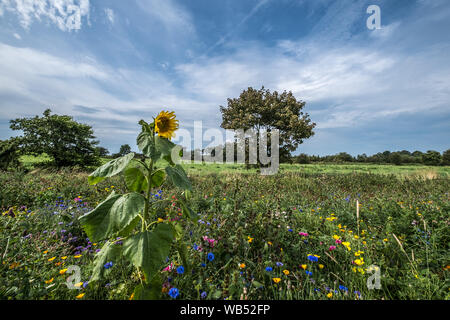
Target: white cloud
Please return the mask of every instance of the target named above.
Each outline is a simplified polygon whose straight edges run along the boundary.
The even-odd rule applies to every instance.
[[[25,116],[31,116],[42,113],[45,108],[49,107],[56,113],[73,115],[94,126],[97,137],[106,143],[116,144],[117,140],[110,132],[135,135],[138,128],[137,122],[142,118],[154,116],[163,109],[176,111],[178,116],[186,120],[185,125],[189,126],[201,114],[205,115],[205,128],[210,122],[211,114],[206,114],[205,110],[218,107],[200,99],[196,99],[183,92],[178,91],[167,76],[162,73],[123,69],[116,69],[103,65],[88,57],[81,61],[59,57],[30,48],[20,48],[0,43],[0,103],[0,119],[8,119]],[[77,106],[87,106],[86,111],[75,111]],[[89,108],[94,108],[99,112],[89,113]]]
[[[235,54],[212,58],[206,58],[187,64],[180,65],[175,68],[183,80],[183,89],[206,101],[213,105],[226,104],[226,98],[238,96],[240,92],[250,86],[258,89],[263,85],[268,89],[280,91],[287,90],[293,92],[296,97],[307,102],[307,112],[316,117],[312,120],[320,119],[318,128],[350,127],[403,114],[423,112],[445,107],[450,99],[450,79],[446,74],[450,73],[450,63],[442,56],[442,52],[449,51],[449,45],[442,47],[423,49],[421,51],[409,54],[386,50],[382,47],[370,46],[364,48],[350,45],[342,46],[337,49],[330,49],[320,42],[294,43],[282,42],[278,48],[267,48],[263,46],[251,46],[247,43],[237,48]],[[325,110],[316,110],[313,106],[326,106]],[[296,51],[299,46],[302,50]]]
[[[15,33],[13,35],[16,39],[21,40],[22,38],[19,34]]]
[[[14,13],[18,18],[21,25],[24,29],[29,29],[34,20],[41,21],[44,19],[48,19],[51,23],[55,24],[60,30],[65,31],[79,30],[82,26],[82,21],[83,17],[89,18],[89,0],[0,0],[0,15],[6,11]]]
[[[115,15],[113,10],[109,8],[106,8],[105,11],[105,13],[108,19],[111,24],[114,24],[115,19]]]

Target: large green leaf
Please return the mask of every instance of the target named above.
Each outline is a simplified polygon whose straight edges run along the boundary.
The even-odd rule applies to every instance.
[[[133,167],[129,168],[127,168],[124,172],[125,181],[127,186],[130,191],[133,191],[139,193],[143,191],[147,190],[148,183],[146,178],[140,169]]]
[[[109,197],[92,211],[79,218],[80,222],[91,241],[96,242],[109,238],[116,233],[129,228],[130,224],[136,223],[136,218],[139,213],[143,212],[145,205],[145,199],[142,195],[135,193],[130,193],[122,196],[113,194]]]
[[[112,261],[113,263],[117,263],[117,260],[120,256],[121,246],[115,244],[107,241],[103,246],[100,252],[96,253],[94,261],[94,266],[92,274],[90,281],[94,281],[101,280],[106,270],[104,266],[106,263]]]
[[[154,137],[152,133],[146,130],[141,132],[138,136],[137,140],[137,144],[139,148],[143,153],[146,156],[154,160],[155,161],[159,159],[161,155],[160,151],[157,150],[155,143]]]
[[[133,300],[157,300],[161,298],[162,281],[160,276],[157,273],[151,280],[149,284],[140,284],[136,286],[134,291]]]
[[[144,231],[130,237],[123,242],[123,254],[137,267],[142,268],[147,279],[151,279],[159,270],[162,266],[170,252],[171,247],[174,237],[174,233],[173,228],[169,225],[161,223],[156,226],[152,231]]]
[[[174,167],[169,166],[165,168],[165,170],[167,174],[170,178],[174,185],[180,188],[187,190],[192,190],[191,182],[189,180],[183,168],[179,165],[175,165]]]
[[[151,177],[152,183],[152,188],[156,188],[161,186],[164,181],[165,176],[165,172],[161,170],[158,170],[152,174],[152,179]]]
[[[170,155],[172,151],[172,150],[176,145],[172,142],[166,138],[157,136],[155,138],[156,148],[158,149],[162,156]]]
[[[96,169],[88,178],[89,185],[94,185],[98,183],[107,177],[111,177],[123,171],[127,167],[129,163],[134,157],[135,153],[130,153],[122,157],[112,160]]]

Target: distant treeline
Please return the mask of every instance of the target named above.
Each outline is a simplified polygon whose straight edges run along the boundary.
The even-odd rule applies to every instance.
[[[369,163],[382,163],[399,165],[404,164],[420,164],[437,166],[438,165],[450,165],[450,149],[443,152],[442,154],[437,151],[430,150],[425,153],[418,151],[411,152],[404,150],[395,152],[387,151],[381,152],[371,155],[362,154],[355,157],[345,152],[334,155],[321,156],[315,155],[308,155],[303,153],[292,157],[291,162],[294,163],[304,164],[320,162],[332,162],[341,163],[346,162]]]

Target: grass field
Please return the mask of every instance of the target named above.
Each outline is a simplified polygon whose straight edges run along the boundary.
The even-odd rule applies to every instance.
[[[155,220],[176,221],[187,231],[183,239],[187,244],[188,267],[174,251],[159,272],[164,285],[158,299],[171,299],[168,289],[177,288],[181,299],[346,299],[450,299],[450,236],[449,167],[402,166],[343,164],[281,165],[279,175],[263,176],[240,165],[184,164],[193,185],[193,194],[190,205],[200,219],[197,223],[184,218],[179,207],[171,205],[160,207],[153,213]],[[105,280],[90,282],[95,254],[103,244],[89,242],[77,219],[91,210],[113,190],[127,192],[123,177],[117,176],[103,181],[97,186],[89,186],[86,172],[73,170],[57,171],[49,169],[38,169],[26,174],[18,172],[0,173],[0,207],[3,213],[0,219],[0,299],[129,299],[135,286],[139,283],[139,276],[126,260],[120,259],[112,261],[112,266],[104,269]],[[72,264],[81,267],[80,290],[69,290],[66,285],[68,269]],[[161,187],[164,199],[183,197],[169,182]],[[380,289],[369,289],[367,279],[376,273],[372,268],[380,268]],[[32,169],[37,159],[27,158],[23,161]],[[176,271],[182,264],[192,272]]]
[[[438,177],[449,177],[450,173],[450,166],[438,166],[434,167],[421,165],[401,165],[399,166],[387,164],[368,164],[354,163],[338,164],[320,163],[318,164],[280,164],[280,173],[289,172],[298,172],[312,174],[335,174],[358,173],[385,174],[393,174],[403,176],[413,176],[429,178]],[[257,169],[246,169],[244,165],[240,164],[222,164],[185,162],[183,166],[186,171],[193,174],[244,173],[256,173]],[[21,162],[27,169],[33,169],[36,165],[48,163],[50,160],[49,156],[44,155],[39,157],[29,156],[21,156]],[[102,158],[103,165],[111,159]]]

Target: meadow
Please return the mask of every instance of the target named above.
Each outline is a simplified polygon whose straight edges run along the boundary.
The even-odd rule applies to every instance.
[[[240,165],[183,164],[194,186],[190,206],[199,217],[197,222],[185,219],[175,200],[182,195],[167,181],[155,194],[165,199],[174,199],[173,203],[158,208],[155,220],[178,220],[183,225],[187,256],[186,262],[175,250],[170,254],[160,272],[164,283],[159,299],[309,299],[313,300],[358,299],[450,299],[450,238],[449,167],[441,167],[338,164],[281,165],[278,175],[263,176]],[[90,282],[94,257],[104,243],[92,243],[81,228],[78,218],[91,210],[113,190],[127,192],[123,175],[109,178],[94,186],[89,185],[87,179],[89,172],[74,169],[58,170],[34,168],[37,160],[29,157],[22,160],[30,172],[0,172],[0,259],[0,299],[130,299],[134,287],[141,281],[138,273],[127,261],[120,259],[105,264],[105,280]],[[68,269],[70,265],[80,266],[81,280],[73,291],[67,288]],[[378,273],[381,285],[376,289],[367,285],[368,279]],[[168,294],[176,287],[178,295]]]

